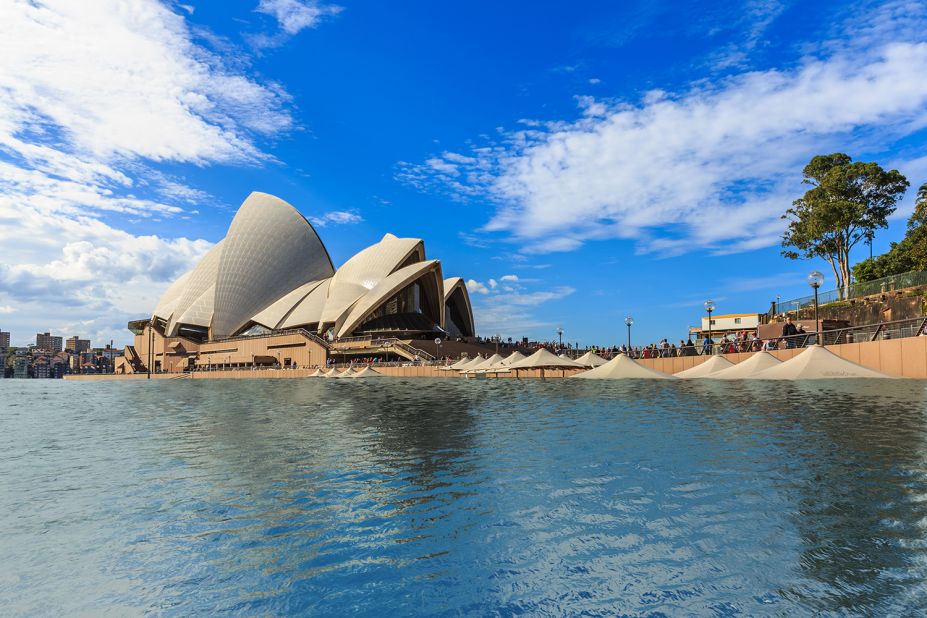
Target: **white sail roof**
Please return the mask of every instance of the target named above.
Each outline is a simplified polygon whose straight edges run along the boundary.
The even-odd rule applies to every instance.
[[[678,378],[689,379],[708,377],[715,373],[734,366],[734,364],[721,356],[712,356],[711,358],[691,368],[675,374]]]
[[[321,332],[334,324],[337,336],[348,336],[404,286],[416,281],[421,284],[418,308],[437,329],[444,329],[447,312],[445,297],[453,304],[451,314],[458,327],[472,331],[473,319],[466,287],[459,278],[448,279],[450,290],[445,291],[439,261],[426,261],[423,240],[386,234],[379,242],[353,256],[335,273],[326,249],[308,221],[289,204],[271,195],[254,192],[244,201],[232,221],[226,237],[207,252],[194,269],[178,278],[161,297],[151,316],[166,321],[166,335],[175,336],[182,324],[207,329],[211,340],[237,334],[253,322],[272,330],[311,325]]]
[[[215,313],[212,324],[213,338],[232,335],[249,321],[251,317],[283,295],[308,282],[326,279],[334,274],[334,269],[324,246],[309,222],[289,204],[272,195],[254,192],[243,203],[234,217],[224,241],[216,280]]]
[[[178,324],[186,324],[209,328],[214,312],[215,284],[207,288],[193,303],[186,307],[183,313],[175,318]]]
[[[443,281],[445,306],[449,307],[453,303],[462,302],[463,306],[458,308],[461,309],[464,322],[463,327],[466,332],[464,334],[471,336],[475,334],[472,307],[468,290],[462,277],[451,277]]]
[[[343,319],[337,319],[337,336],[341,337],[351,332],[358,326],[380,305],[409,284],[431,272],[435,274],[437,284],[441,286],[440,263],[436,260],[429,260],[415,263],[399,269],[385,277],[358,299]],[[328,300],[326,306],[326,313],[328,308]]]
[[[189,271],[177,279],[168,289],[161,298],[153,313],[153,317],[157,317],[168,321],[173,314],[173,310],[186,288],[187,282],[193,271]]]
[[[274,330],[292,310],[315,289],[323,283],[323,281],[312,281],[298,287],[277,300],[256,315],[252,317],[252,321]]]
[[[776,380],[842,379],[849,378],[893,378],[895,377],[865,367],[841,357],[821,346],[814,345],[792,358],[777,365],[751,376],[753,379]]]
[[[583,366],[571,360],[558,357],[544,348],[540,348],[533,354],[508,366],[513,369],[546,368],[578,368]]]
[[[609,361],[591,351],[589,351],[576,359],[575,360],[576,362],[586,367],[597,367],[603,365]]]
[[[595,368],[573,376],[574,378],[589,379],[673,379],[671,375],[643,366],[624,354],[619,354],[614,358]]]
[[[756,374],[769,368],[779,365],[781,361],[767,351],[761,351],[755,353],[747,359],[730,367],[709,375],[708,377],[715,379],[731,380],[751,378]]]
[[[320,323],[322,310],[324,306],[331,279],[327,279],[314,288],[309,294],[298,303],[282,321],[277,328],[291,328],[302,325],[315,324]]]
[[[193,270],[186,276],[183,291],[174,303],[172,309],[172,314],[166,331],[169,336],[175,335],[180,322],[177,318],[184,314],[190,306],[200,298],[205,291],[215,284],[222,250],[224,243],[220,242],[210,249]]]
[[[424,261],[424,251],[423,240],[411,238],[398,238],[391,234],[386,234],[380,241],[356,254],[340,267],[333,277],[321,318],[322,323],[331,324],[338,322],[351,307],[355,303],[392,273],[401,267],[411,258],[417,261]]]

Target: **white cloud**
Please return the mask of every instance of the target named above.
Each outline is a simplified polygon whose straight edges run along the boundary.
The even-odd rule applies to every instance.
[[[263,34],[248,37],[252,44],[257,48],[275,47],[284,43],[289,38],[306,29],[316,28],[325,18],[336,15],[342,11],[343,7],[324,3],[316,0],[260,0],[256,11],[273,17],[278,23],[281,32],[272,36]]]
[[[6,2],[0,26],[0,178],[0,246],[5,251],[0,270],[0,289],[16,311],[5,323],[23,335],[38,328],[88,325],[95,337],[126,341],[125,319],[147,315],[169,281],[191,266],[210,246],[209,241],[166,237],[119,229],[131,219],[135,229],[145,228],[144,221],[192,216],[184,207],[210,199],[208,194],[156,169],[159,164],[260,164],[269,160],[257,141],[293,128],[289,97],[278,85],[258,83],[238,68],[231,68],[205,47],[196,44],[184,17],[155,0],[102,1],[86,3],[52,0],[39,3],[23,1]]]
[[[15,312],[15,308],[13,306],[9,305],[0,305],[0,314],[10,314]]]
[[[309,221],[315,226],[320,227],[324,227],[329,224],[353,224],[363,222],[362,216],[355,212],[351,211],[332,211],[322,215],[321,217],[308,217]]]
[[[459,199],[488,196],[498,207],[483,231],[508,233],[523,244],[526,254],[574,250],[587,241],[617,237],[637,241],[639,250],[673,254],[703,247],[719,252],[745,251],[777,244],[783,227],[780,215],[802,191],[801,168],[815,153],[875,151],[927,127],[927,42],[892,40],[890,26],[878,19],[866,47],[828,48],[827,57],[806,56],[795,68],[747,72],[679,93],[649,92],[636,104],[579,98],[581,117],[572,122],[526,123],[522,130],[505,133],[502,142],[475,149],[465,157],[445,153],[420,166],[400,165],[399,178],[421,189],[450,191]],[[769,21],[779,15],[779,6],[757,7]]]
[[[528,292],[518,289],[502,291],[482,299],[474,300],[474,318],[480,332],[486,334],[499,334],[503,336],[521,337],[538,328],[553,325],[553,320],[537,317],[534,313],[534,308],[551,301],[564,298],[574,293],[575,288],[562,286],[549,290]]]
[[[501,334],[505,336],[519,337],[528,334],[529,330],[550,325],[550,321],[534,316],[534,309],[548,302],[564,298],[574,293],[576,289],[566,286],[556,287],[552,289],[534,290],[527,289],[526,283],[541,283],[537,280],[521,280],[515,275],[504,275],[497,280],[491,277],[486,284],[473,279],[467,280],[467,287],[472,297],[474,316],[479,332],[485,334]],[[499,281],[503,281],[506,285],[500,285]]]
[[[473,279],[469,279],[466,283],[468,291],[472,294],[482,294],[484,295],[489,293],[489,288],[482,283]]]

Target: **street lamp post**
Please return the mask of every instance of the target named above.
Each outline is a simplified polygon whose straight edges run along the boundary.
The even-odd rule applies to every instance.
[[[437,337],[433,340],[436,346],[436,351],[435,358],[436,362],[441,360],[440,359],[440,346],[442,341],[441,338]]]
[[[708,328],[709,354],[713,353],[712,328],[712,321],[711,316],[716,306],[714,301],[710,299],[705,301],[704,306],[708,314]]]
[[[818,314],[818,290],[824,281],[823,275],[818,271],[812,271],[807,278],[808,283],[814,290],[814,315],[816,335],[816,341],[817,345],[823,345],[822,334]]]
[[[147,379],[151,380],[151,369],[153,358],[153,334],[154,322],[152,318],[149,323],[149,339],[148,352],[147,375]]]
[[[628,337],[628,355],[630,358],[631,352],[631,328],[634,322],[632,315],[627,315],[624,320],[627,327]]]
[[[563,334],[563,332],[564,332],[561,326],[558,326],[557,332],[559,336],[559,346],[561,353],[563,348],[562,342]]]

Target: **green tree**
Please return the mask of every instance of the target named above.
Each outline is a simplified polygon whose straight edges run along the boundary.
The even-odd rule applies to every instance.
[[[869,258],[858,263],[853,268],[853,274],[857,281],[867,281],[916,270],[927,270],[927,182],[919,189],[914,211],[907,224],[907,230],[903,241],[892,243],[888,252],[874,258]]]
[[[849,252],[860,240],[868,238],[878,229],[887,227],[887,218],[896,210],[896,204],[910,184],[898,170],[886,171],[874,162],[855,162],[845,153],[815,156],[803,169],[803,183],[813,186],[803,196],[795,201],[782,218],[790,221],[782,240],[782,255],[790,259],[822,258],[831,264],[837,286],[847,296],[850,277]]]
[[[927,270],[927,181],[919,187],[914,211],[908,222],[905,241],[911,241],[908,254],[914,270]]]

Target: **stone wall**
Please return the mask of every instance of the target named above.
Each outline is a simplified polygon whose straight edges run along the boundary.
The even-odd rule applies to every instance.
[[[819,315],[821,319],[842,320],[849,322],[851,326],[856,326],[888,321],[896,321],[920,317],[927,314],[927,289],[923,288],[912,289],[863,298],[837,302],[819,307]],[[794,318],[809,319],[813,320],[813,308],[808,307],[796,312],[788,313]]]

